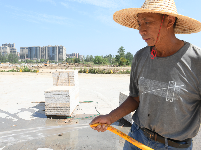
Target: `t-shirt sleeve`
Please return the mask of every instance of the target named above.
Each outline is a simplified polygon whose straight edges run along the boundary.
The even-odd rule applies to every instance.
[[[138,84],[137,79],[137,58],[136,58],[137,56],[135,55],[132,62],[130,77],[129,93],[129,96],[134,97],[138,97],[139,91],[138,86],[137,82]]]

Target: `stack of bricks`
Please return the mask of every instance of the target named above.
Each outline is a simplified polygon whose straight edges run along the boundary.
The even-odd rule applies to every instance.
[[[129,95],[129,94],[128,90],[127,92],[120,92],[119,97],[119,106],[126,100]],[[123,118],[132,124],[133,124],[133,122],[132,117],[135,111],[134,111],[129,114],[123,117]]]
[[[70,70],[66,71],[60,71],[54,72],[52,73],[53,79],[53,87],[45,91],[45,112],[46,116],[50,115],[63,116],[71,116],[73,111],[79,103],[79,88],[78,75],[78,71],[76,70]]]

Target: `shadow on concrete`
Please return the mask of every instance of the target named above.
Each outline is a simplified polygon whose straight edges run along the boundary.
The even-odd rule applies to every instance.
[[[37,111],[33,114],[34,117],[43,118],[47,118],[47,116],[45,114],[45,103],[39,103],[35,106],[31,108],[34,108],[39,110]]]

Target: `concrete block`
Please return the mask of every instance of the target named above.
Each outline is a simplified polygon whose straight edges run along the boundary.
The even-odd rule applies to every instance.
[[[119,97],[119,106],[126,100],[129,95],[129,91],[125,92],[120,92]],[[123,118],[132,124],[133,124],[133,122],[132,117],[135,111],[133,112],[132,112],[129,114],[123,117]]]
[[[45,96],[45,115],[50,115],[67,116],[71,116],[73,112],[77,105],[79,105],[79,87],[77,86],[54,86],[44,92]]]

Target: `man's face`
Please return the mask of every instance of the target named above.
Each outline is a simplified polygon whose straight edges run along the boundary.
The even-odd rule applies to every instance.
[[[149,46],[154,46],[156,42],[160,27],[162,20],[162,15],[153,13],[140,13],[142,14],[138,14],[138,20],[139,28],[139,32],[143,39],[148,45]]]

